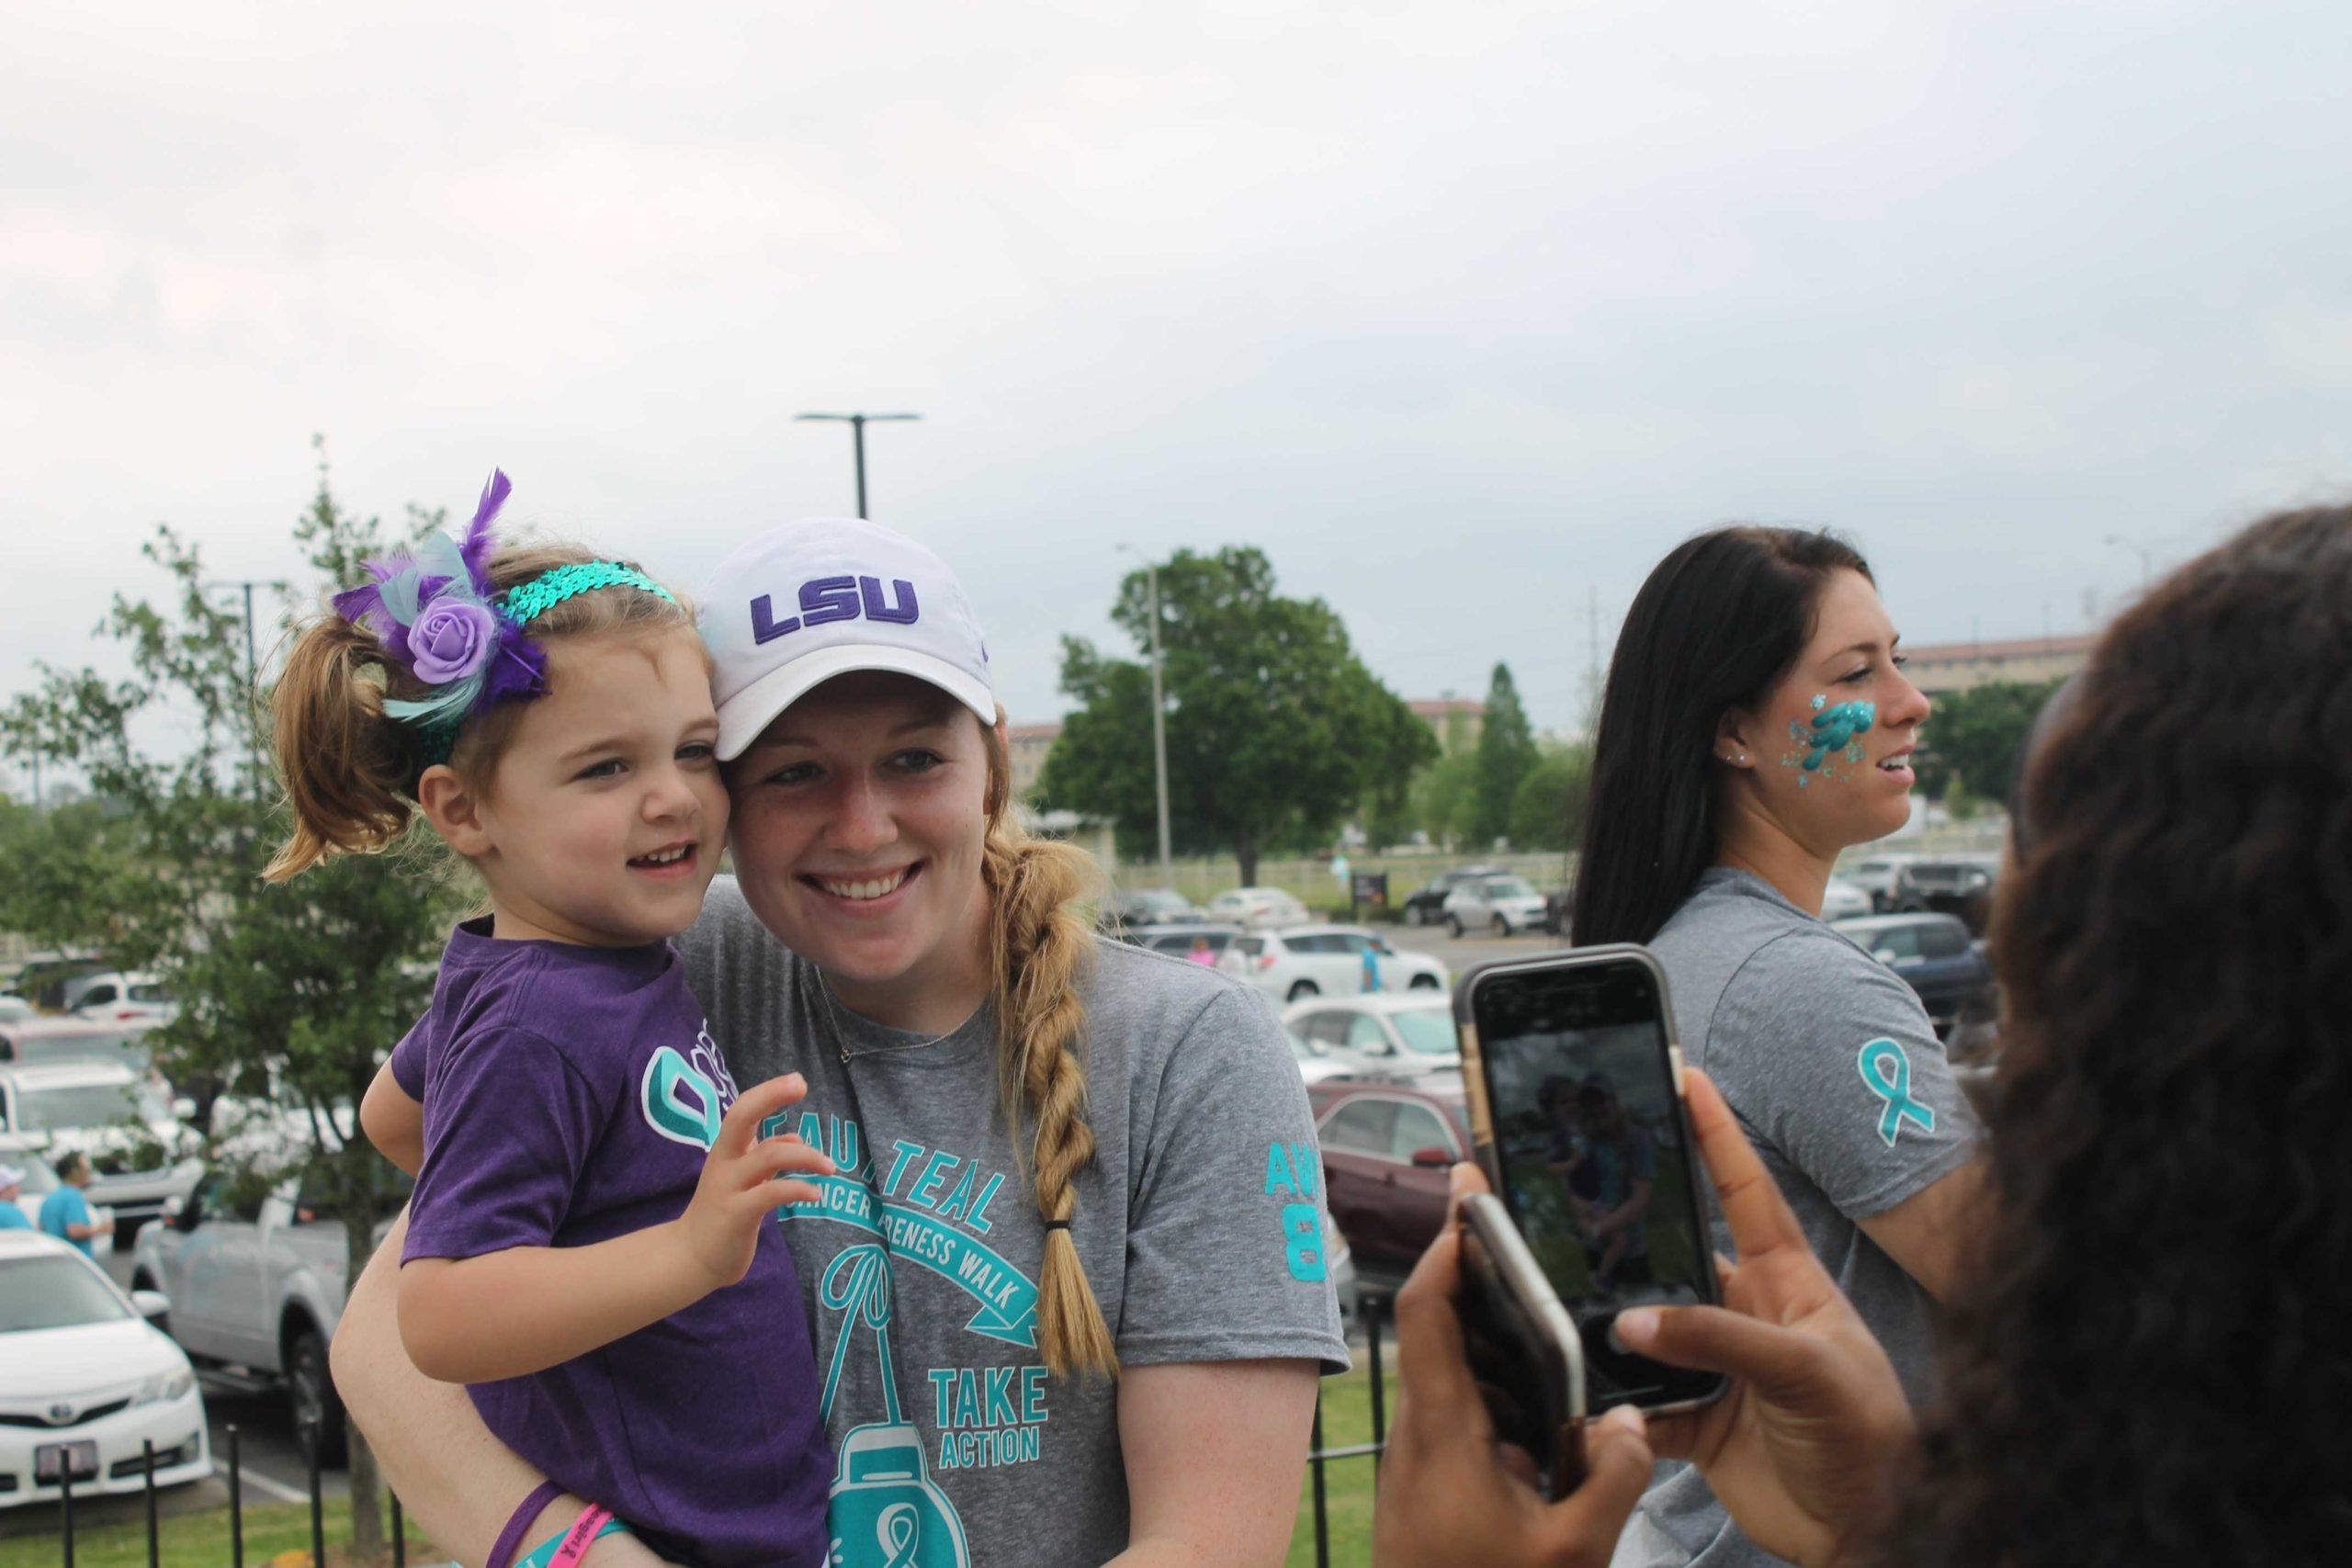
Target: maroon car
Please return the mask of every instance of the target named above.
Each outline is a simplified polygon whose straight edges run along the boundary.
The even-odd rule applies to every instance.
[[[1448,1207],[1450,1166],[1472,1156],[1462,1077],[1457,1069],[1407,1075],[1346,1075],[1308,1085],[1323,1158],[1329,1207],[1335,1224],[1350,1242],[1360,1276],[1370,1281],[1394,1284],[1401,1280],[1438,1233]]]

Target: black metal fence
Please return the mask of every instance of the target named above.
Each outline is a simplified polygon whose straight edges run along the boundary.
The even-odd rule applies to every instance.
[[[239,1428],[233,1424],[223,1428],[228,1452],[225,1477],[229,1496],[230,1568],[245,1568],[243,1492]],[[162,1568],[162,1545],[154,1474],[157,1466],[152,1439],[142,1444],[145,1561],[149,1568]],[[311,1562],[316,1566],[326,1563],[324,1503],[321,1471],[315,1453],[311,1454],[307,1470]],[[76,1479],[82,1479],[69,1463],[61,1470],[59,1500],[62,1568],[74,1568],[76,1547]],[[404,1518],[397,1495],[390,1497],[388,1530],[394,1568],[407,1568],[407,1542]]]
[[[1386,1430],[1386,1405],[1382,1330],[1394,1304],[1392,1293],[1367,1286],[1360,1291],[1358,1318],[1365,1340],[1371,1426],[1370,1441],[1326,1449],[1322,1401],[1318,1393],[1312,1429],[1309,1465],[1317,1568],[1330,1568],[1330,1546],[1326,1470],[1332,1461],[1368,1459],[1373,1464],[1373,1486],[1376,1497],[1378,1457],[1385,1449]]]
[[[1371,1440],[1326,1449],[1322,1403],[1318,1394],[1312,1430],[1309,1471],[1317,1568],[1330,1568],[1330,1538],[1326,1471],[1332,1462],[1363,1459],[1374,1461],[1374,1486],[1377,1486],[1377,1458],[1385,1448],[1386,1419],[1383,1332],[1394,1302],[1386,1292],[1366,1288],[1360,1296],[1359,1323],[1364,1336],[1370,1405]],[[245,1568],[243,1483],[238,1427],[224,1427],[228,1453],[225,1478],[229,1495],[230,1568]],[[144,1519],[147,1568],[161,1568],[162,1550],[154,1478],[155,1452],[151,1440],[144,1445]],[[326,1563],[324,1509],[321,1472],[314,1453],[307,1468],[311,1557],[314,1566]],[[62,1568],[75,1568],[75,1476],[69,1463],[61,1478],[60,1517]],[[407,1543],[402,1511],[397,1496],[391,1496],[387,1524],[394,1568],[407,1568]]]

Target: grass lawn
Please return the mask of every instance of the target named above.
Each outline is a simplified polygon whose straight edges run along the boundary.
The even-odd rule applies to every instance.
[[[225,1506],[160,1520],[160,1562],[165,1568],[229,1568],[232,1562],[229,1510]],[[309,1509],[306,1504],[248,1505],[243,1510],[243,1562],[250,1568],[264,1568],[281,1553],[296,1553],[295,1562],[308,1562],[311,1537]],[[74,1568],[145,1568],[148,1562],[143,1517],[119,1523],[76,1529]],[[62,1562],[62,1535],[53,1531],[0,1540],[0,1568],[56,1568]],[[330,1564],[343,1563],[349,1537],[348,1501],[329,1499],[322,1513]],[[412,1564],[447,1562],[410,1525],[407,1561]]]
[[[1330,1564],[1359,1568],[1371,1559],[1374,1455],[1330,1460],[1324,1470]],[[1348,1374],[1322,1382],[1323,1448],[1333,1449],[1370,1442],[1372,1435],[1367,1357],[1358,1348],[1354,1367]],[[1291,1568],[1312,1568],[1317,1562],[1312,1466],[1302,1488],[1299,1514],[1287,1562]],[[1385,1415],[1393,1420],[1396,1390],[1393,1338],[1384,1324],[1383,1367],[1385,1376]]]

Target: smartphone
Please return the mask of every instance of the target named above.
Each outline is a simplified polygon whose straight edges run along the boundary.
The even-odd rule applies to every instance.
[[[1529,1453],[1536,1467],[1540,1490],[1554,1501],[1565,1498],[1582,1483],[1585,1473],[1581,1430],[1586,1411],[1586,1382],[1581,1338],[1545,1276],[1498,1199],[1481,1192],[1469,1196],[1461,1208],[1463,1280],[1459,1302],[1466,1356],[1500,1440]]]
[[[1462,976],[1454,995],[1474,1143],[1496,1194],[1580,1336],[1591,1413],[1630,1403],[1655,1414],[1695,1408],[1721,1396],[1728,1383],[1720,1374],[1671,1367],[1624,1350],[1611,1332],[1618,1312],[1637,1305],[1714,1304],[1718,1298],[1699,1164],[1681,1092],[1681,1057],[1673,1037],[1666,976],[1653,957],[1638,945],[1614,945],[1482,964]]]

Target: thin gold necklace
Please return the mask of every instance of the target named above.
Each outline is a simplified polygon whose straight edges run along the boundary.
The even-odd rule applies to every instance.
[[[809,966],[842,1063],[847,1065],[854,1056],[883,1054],[897,1055],[924,1050],[944,1043],[960,1032],[969,1020],[935,1037],[910,1044],[877,1044],[856,1052],[851,1049],[846,1030],[830,984],[820,968],[811,963]]]

